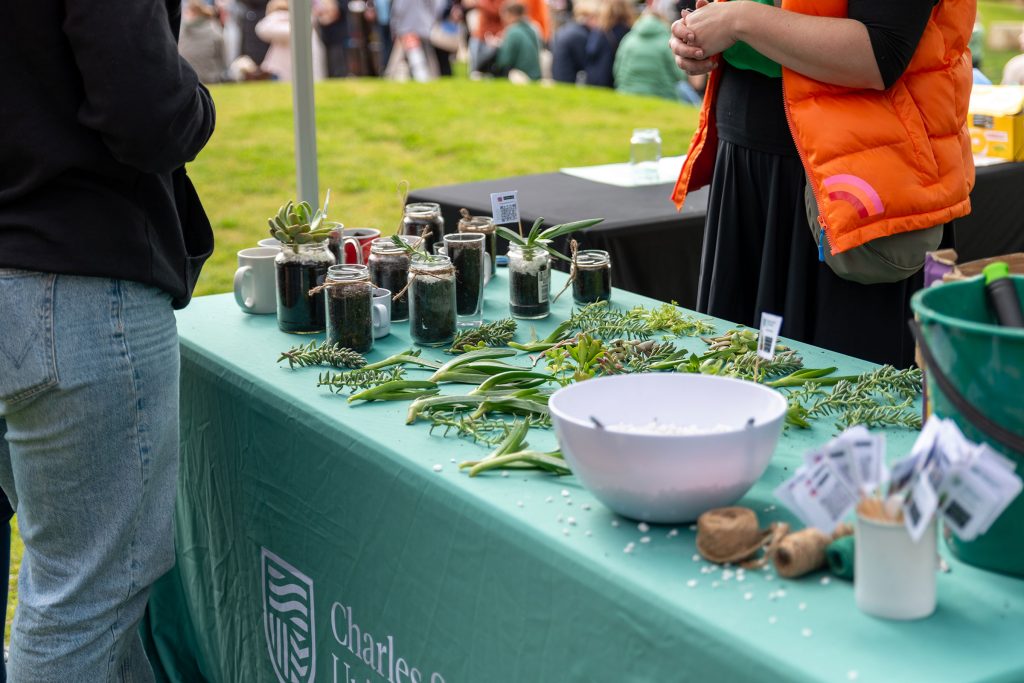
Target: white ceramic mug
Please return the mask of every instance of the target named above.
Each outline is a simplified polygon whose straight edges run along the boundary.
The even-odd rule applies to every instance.
[[[255,247],[240,250],[237,255],[239,267],[234,275],[234,290],[236,301],[243,311],[253,314],[270,314],[276,312],[275,273],[275,259],[281,249],[272,247]]]
[[[280,249],[282,245],[280,241],[273,237],[270,237],[259,240],[257,244],[261,247]]]
[[[371,313],[373,329],[373,338],[378,339],[388,335],[390,331],[392,294],[390,290],[378,287],[373,289],[372,296],[372,304]]]
[[[937,539],[936,520],[932,520],[917,544],[912,539],[904,524],[863,517],[858,513],[856,523],[854,585],[856,606],[862,611],[873,616],[896,620],[909,620],[925,618],[934,612],[936,604]]]

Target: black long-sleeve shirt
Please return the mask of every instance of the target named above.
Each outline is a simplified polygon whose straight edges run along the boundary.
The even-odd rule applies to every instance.
[[[34,0],[7,4],[0,35],[0,266],[49,272],[128,279],[158,286],[172,295],[176,306],[183,306],[190,296],[202,264],[213,250],[211,227],[182,166],[196,157],[213,132],[215,118],[213,100],[177,50],[175,40],[180,19],[180,0],[107,0],[97,3]]]

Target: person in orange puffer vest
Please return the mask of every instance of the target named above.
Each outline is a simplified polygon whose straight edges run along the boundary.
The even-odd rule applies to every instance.
[[[784,315],[785,335],[876,362],[907,366],[913,360],[913,343],[906,328],[910,296],[920,285],[924,250],[938,248],[943,225],[968,213],[975,174],[965,122],[971,82],[969,43],[976,0],[783,0],[781,7],[747,1],[699,3],[673,25],[672,49],[681,68],[691,74],[710,74],[699,123],[672,198],[680,207],[689,191],[711,183],[697,309],[737,322],[756,326],[763,311]],[[854,263],[846,272],[835,264]]]

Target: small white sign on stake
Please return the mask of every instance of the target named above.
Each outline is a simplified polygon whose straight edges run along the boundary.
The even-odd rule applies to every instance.
[[[518,205],[518,191],[508,191],[504,192],[492,193],[490,195],[493,222],[497,225],[516,224],[520,222],[520,217]]]
[[[762,314],[758,340],[757,353],[760,358],[771,361],[774,357],[775,350],[782,323],[782,317],[764,312]]]

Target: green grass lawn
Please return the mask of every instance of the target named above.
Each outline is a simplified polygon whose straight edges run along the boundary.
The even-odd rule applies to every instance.
[[[316,91],[320,194],[331,188],[330,216],[350,227],[369,226],[393,233],[401,218],[402,203],[396,187],[403,179],[416,188],[556,170],[562,167],[618,162],[628,159],[628,141],[633,127],[658,127],[662,133],[664,154],[682,154],[696,123],[696,109],[652,98],[620,95],[608,90],[570,87],[513,86],[507,82],[456,79],[424,84],[363,79],[323,82]],[[217,133],[189,171],[213,224],[218,245],[200,280],[197,295],[229,291],[236,264],[236,250],[253,245],[267,234],[266,218],[296,194],[290,88],[286,84],[260,83],[213,88],[218,111]],[[520,196],[521,204],[528,205],[530,196]],[[588,208],[580,206],[581,218]]]

